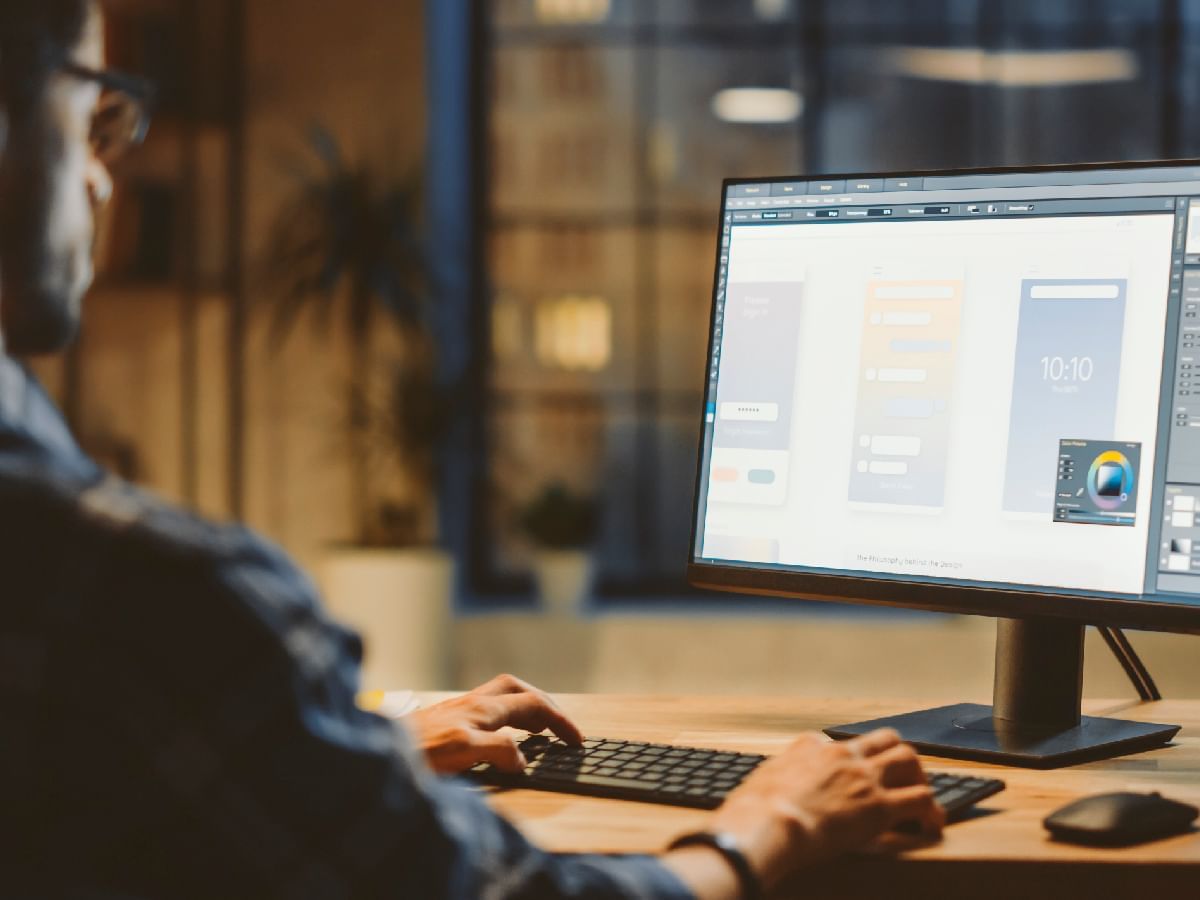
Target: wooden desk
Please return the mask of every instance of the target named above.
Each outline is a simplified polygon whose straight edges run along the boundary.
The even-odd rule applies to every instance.
[[[959,897],[982,900],[1148,897],[1155,891],[1172,891],[1171,897],[1200,897],[1200,831],[1119,851],[1092,849],[1051,842],[1040,822],[1048,812],[1083,795],[1120,790],[1153,791],[1200,806],[1200,701],[1086,702],[1086,713],[1184,725],[1174,745],[1156,751],[1067,769],[1034,771],[927,757],[928,768],[983,773],[1004,779],[1009,789],[979,805],[973,818],[948,826],[942,843],[896,856],[865,856],[808,874],[782,895],[810,898],[910,898]],[[920,708],[924,703],[766,698],[564,695],[557,698],[586,734],[764,753],[778,752],[798,732]],[[675,835],[702,826],[707,813],[688,809],[523,790],[493,791],[490,802],[535,842],[554,851],[657,852]]]

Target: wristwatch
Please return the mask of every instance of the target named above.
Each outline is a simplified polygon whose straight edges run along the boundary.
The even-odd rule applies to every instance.
[[[668,851],[691,846],[707,846],[721,854],[734,871],[740,886],[743,900],[765,900],[765,894],[759,880],[735,838],[727,832],[698,831],[682,835],[674,840],[667,848]]]

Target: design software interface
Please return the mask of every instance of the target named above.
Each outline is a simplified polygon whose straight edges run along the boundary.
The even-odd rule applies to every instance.
[[[830,572],[1063,593],[1116,594],[1200,604],[1200,377],[1200,272],[1200,167],[1145,168],[730,184],[724,198],[702,448],[695,561],[793,571]]]

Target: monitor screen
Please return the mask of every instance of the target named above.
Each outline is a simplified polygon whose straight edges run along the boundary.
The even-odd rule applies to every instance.
[[[692,565],[802,576],[810,574],[1098,598],[1107,597],[1200,606],[1200,163],[727,181],[722,206],[692,553]]]

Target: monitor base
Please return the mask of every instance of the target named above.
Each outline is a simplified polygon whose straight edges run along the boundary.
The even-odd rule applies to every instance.
[[[1021,727],[1002,719],[993,718],[992,706],[964,703],[827,728],[824,733],[836,739],[846,739],[883,727],[894,728],[922,753],[944,757],[1034,768],[1055,768],[1152,749],[1169,743],[1181,726],[1138,722],[1100,717],[1080,717],[1078,725],[1055,729]]]

